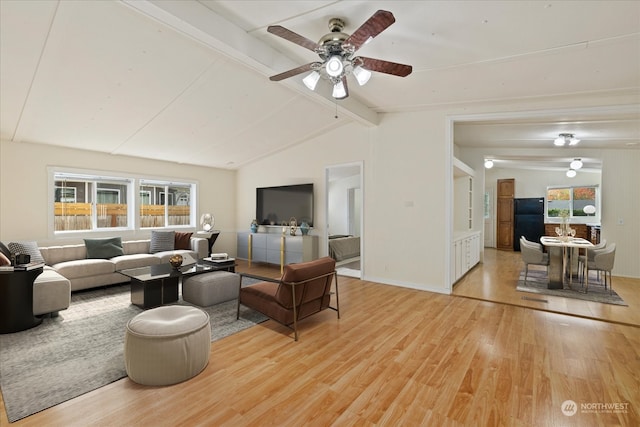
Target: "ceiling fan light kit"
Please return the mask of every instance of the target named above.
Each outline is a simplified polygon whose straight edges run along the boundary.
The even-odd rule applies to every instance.
[[[320,58],[321,62],[312,62],[270,77],[271,81],[279,81],[305,72],[312,71],[302,80],[306,87],[313,91],[321,77],[330,81],[333,86],[332,96],[336,99],[343,99],[349,96],[347,76],[353,74],[360,87],[364,85],[371,79],[372,71],[403,77],[409,75],[412,71],[412,66],[371,58],[354,56],[356,51],[395,22],[395,18],[390,11],[378,10],[350,36],[342,32],[345,25],[344,21],[338,18],[334,18],[329,21],[329,28],[331,32],[325,35],[316,43],[290,30],[278,25],[268,27],[267,31],[271,33],[315,52]]]

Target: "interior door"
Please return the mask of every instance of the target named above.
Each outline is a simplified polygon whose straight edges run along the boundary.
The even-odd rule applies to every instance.
[[[513,229],[514,207],[515,185],[515,179],[499,179],[497,182],[497,191],[498,195],[497,200],[497,240],[496,245],[497,249],[506,250],[513,250]]]

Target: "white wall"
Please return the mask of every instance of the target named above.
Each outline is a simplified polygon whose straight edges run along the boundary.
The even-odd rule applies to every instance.
[[[129,157],[58,147],[35,144],[0,141],[0,241],[7,242],[21,240],[37,240],[41,245],[74,243],[82,240],[67,238],[62,240],[49,238],[47,213],[48,189],[47,166],[56,166],[91,170],[123,172],[136,176],[193,180],[198,183],[199,190],[198,221],[201,213],[210,212],[216,219],[215,228],[222,231],[214,247],[217,252],[235,252],[236,238],[236,204],[235,171],[200,167]],[[117,234],[128,239],[149,237],[149,232],[121,232]]]
[[[365,279],[440,292],[448,292],[444,266],[448,260],[444,250],[448,239],[446,213],[444,179],[451,174],[448,165],[445,118],[442,112],[424,113],[385,114],[377,128],[367,128],[354,124],[335,129],[291,149],[244,167],[238,171],[238,223],[240,229],[247,229],[255,210],[255,188],[264,185],[281,185],[304,181],[315,185],[316,229],[312,233],[324,236],[318,231],[327,226],[324,210],[325,191],[324,174],[326,166],[362,161],[364,182],[364,225],[363,248]],[[322,238],[320,244],[320,254],[326,255],[326,241]]]

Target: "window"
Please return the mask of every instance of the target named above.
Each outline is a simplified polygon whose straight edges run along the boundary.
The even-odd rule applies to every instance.
[[[54,204],[53,208],[54,224],[54,232],[73,231],[86,231],[116,228],[126,228],[131,226],[128,211],[127,195],[131,192],[133,180],[116,177],[108,177],[63,173],[54,173]]]
[[[600,215],[599,206],[599,186],[577,186],[575,187],[548,187],[546,201],[547,205],[546,210],[546,214],[547,218],[556,218],[560,219],[563,215],[580,220],[599,219]]]
[[[51,194],[50,202],[53,221],[51,226],[53,233],[78,232],[92,232],[119,229],[135,229],[136,218],[135,212],[139,212],[139,228],[161,228],[194,227],[195,221],[195,210],[193,203],[196,187],[195,183],[152,180],[129,177],[106,176],[88,173],[80,173],[61,171],[51,168],[49,174]],[[134,197],[137,190],[138,198]]]
[[[194,222],[195,212],[193,212],[191,205],[192,194],[195,193],[195,184],[141,180],[140,189],[140,228],[170,227],[183,226],[192,226]]]

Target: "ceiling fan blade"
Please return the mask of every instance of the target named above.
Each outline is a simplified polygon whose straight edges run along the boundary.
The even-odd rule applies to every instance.
[[[365,57],[358,57],[353,60],[360,60],[362,64],[362,67],[368,70],[373,71],[404,77],[412,73],[412,66],[392,62],[383,60],[376,59]]]
[[[267,27],[267,31],[271,33],[303,47],[315,52],[315,50],[318,46],[317,43],[312,41],[307,38],[296,33],[283,27],[278,25],[277,25]]]
[[[382,10],[378,10],[348,38],[344,43],[353,46],[354,51],[358,50],[361,46],[371,38],[375,37],[395,22],[395,18],[391,12]]]
[[[298,67],[276,75],[270,77],[269,79],[272,81],[280,81],[285,79],[305,72],[306,71],[312,71],[312,66],[316,63],[309,63]]]

